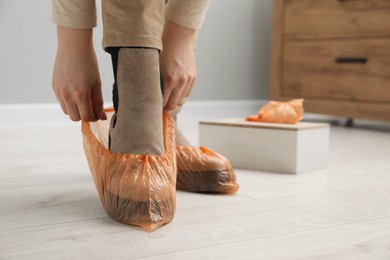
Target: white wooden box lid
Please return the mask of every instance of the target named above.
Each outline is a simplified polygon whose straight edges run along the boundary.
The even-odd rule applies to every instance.
[[[328,128],[329,124],[322,123],[300,122],[296,124],[280,124],[274,123],[252,122],[248,122],[244,120],[246,119],[240,118],[233,118],[229,119],[226,119],[209,121],[205,120],[199,122],[199,124],[204,125],[230,126],[235,127],[246,127],[253,128],[274,129],[292,131],[297,131],[313,129],[318,128]]]

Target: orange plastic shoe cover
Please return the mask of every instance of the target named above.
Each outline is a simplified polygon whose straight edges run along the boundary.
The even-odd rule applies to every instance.
[[[101,201],[108,215],[115,220],[127,224],[139,226],[149,231],[153,230],[160,226],[169,222],[173,219],[176,206],[176,159],[174,125],[167,112],[163,114],[163,125],[165,154],[161,155],[148,155],[126,154],[113,153],[107,149],[108,145],[108,138],[110,123],[114,111],[111,107],[110,109],[105,109],[108,119],[104,121],[99,121],[91,123],[86,122],[82,122],[83,145],[90,169]]]
[[[239,187],[236,181],[236,176],[230,163],[225,157],[205,147],[176,146],[177,166],[177,189],[180,190],[196,192],[232,193],[236,193]]]
[[[303,104],[304,99],[297,99],[286,102],[271,101],[264,105],[259,111],[257,115],[248,116],[245,120],[248,121],[263,122],[274,123],[279,123],[294,124],[300,121],[303,117],[303,111],[304,113]]]

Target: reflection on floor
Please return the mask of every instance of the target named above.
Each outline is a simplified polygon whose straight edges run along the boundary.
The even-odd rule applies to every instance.
[[[177,192],[177,212],[173,222],[151,233],[115,222],[106,215],[98,199],[82,148],[79,124],[63,125],[12,127],[0,127],[0,259],[313,259],[390,259],[390,131],[369,130],[365,128],[346,128],[342,126],[333,126],[331,130],[330,157],[328,169],[299,175],[290,175],[236,169],[237,175],[241,187],[237,195],[229,196],[197,194]],[[185,132],[195,144],[197,140],[197,121],[184,121],[182,125]]]

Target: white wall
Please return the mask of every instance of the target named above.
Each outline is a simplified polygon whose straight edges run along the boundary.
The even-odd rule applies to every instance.
[[[197,55],[198,63],[198,81],[192,96],[191,100],[255,99],[266,98],[268,93],[270,32],[271,28],[271,0],[212,0],[208,15],[199,36]],[[57,102],[51,88],[51,76],[56,47],[56,40],[55,27],[51,22],[51,0],[34,1],[24,0],[0,0],[0,104],[25,103],[49,103]],[[100,66],[105,101],[109,102],[111,98],[112,75],[110,57],[101,50],[102,27],[100,19],[99,26],[95,31],[95,44]],[[97,6],[100,10],[100,0]]]

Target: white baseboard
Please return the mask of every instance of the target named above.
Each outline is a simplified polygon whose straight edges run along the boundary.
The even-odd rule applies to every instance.
[[[245,117],[249,115],[256,114],[261,106],[265,104],[268,100],[225,100],[221,101],[217,100],[213,100],[209,101],[189,101],[184,105],[182,110],[180,114],[180,119],[199,119],[197,120],[206,119],[220,119],[228,117]]]
[[[57,124],[68,123],[69,119],[63,113],[59,105],[54,103],[50,103],[46,104],[20,104],[0,105],[0,116],[1,120],[0,125],[27,125],[50,124]]]
[[[184,105],[179,117],[179,121],[194,121],[215,119],[234,118],[243,118],[249,115],[256,114],[260,107],[265,104],[268,100],[224,100],[194,101],[190,100]],[[47,104],[20,104],[0,105],[0,126],[10,126],[55,125],[60,125],[79,124],[79,122],[72,122],[62,111],[59,105],[55,103]],[[372,120],[354,119],[356,126],[362,128],[383,130],[387,132],[390,131],[390,123]],[[345,122],[345,118],[317,114],[305,113],[305,121],[332,122],[339,122],[342,126]],[[104,107],[110,107],[113,103],[106,103]]]
[[[213,119],[231,117],[244,117],[256,113],[267,100],[225,100],[221,101],[217,100],[212,100],[208,101],[188,101],[180,114],[180,119],[192,119],[190,120]],[[0,126],[11,125],[29,125],[52,124],[67,124],[72,123],[66,115],[64,115],[59,105],[54,103],[50,103],[48,104],[20,104],[0,105]],[[108,103],[104,105],[107,107],[112,106],[112,104]]]

